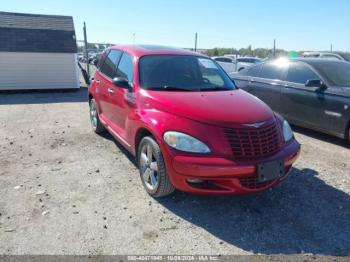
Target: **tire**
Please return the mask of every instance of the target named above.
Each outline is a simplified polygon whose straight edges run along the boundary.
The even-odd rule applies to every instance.
[[[98,134],[102,134],[106,132],[106,130],[105,128],[100,121],[98,113],[96,104],[95,99],[91,99],[89,103],[90,113],[90,120],[93,131]]]
[[[164,160],[159,146],[155,140],[149,136],[145,136],[138,145],[137,158],[140,175],[141,180],[144,187],[149,195],[155,198],[165,197],[171,194],[175,191],[175,187],[172,184],[167,174]]]

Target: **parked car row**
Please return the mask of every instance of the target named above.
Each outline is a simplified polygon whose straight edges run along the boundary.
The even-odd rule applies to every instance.
[[[320,131],[326,133],[345,139],[349,139],[350,135],[349,127],[350,125],[350,63],[345,61],[314,58],[302,58],[293,60],[283,59],[279,59],[266,62],[246,69],[236,74],[230,75],[238,87],[254,95],[269,105],[275,111],[279,113],[289,121],[294,124]]]

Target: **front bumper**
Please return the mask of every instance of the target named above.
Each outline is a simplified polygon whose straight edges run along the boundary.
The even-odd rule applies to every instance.
[[[300,152],[300,145],[295,139],[277,153],[269,157],[261,159],[257,159],[246,161],[236,161],[224,158],[206,157],[198,157],[178,155],[172,155],[171,152],[166,152],[164,157],[166,161],[167,169],[170,179],[175,187],[182,191],[198,194],[211,195],[224,195],[247,194],[263,191],[277,184],[288,176],[291,170],[292,165],[298,157]],[[257,182],[257,165],[261,163],[283,159],[285,164],[285,175],[274,180],[261,183]],[[193,183],[194,180],[198,182]],[[200,184],[198,181],[202,181]]]

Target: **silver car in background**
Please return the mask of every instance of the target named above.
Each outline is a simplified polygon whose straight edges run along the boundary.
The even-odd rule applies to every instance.
[[[213,59],[218,62],[218,63],[228,74],[234,72],[238,72],[244,69],[261,62],[262,60],[258,58],[254,57],[237,57],[236,59],[235,55],[226,55],[224,56],[211,57]]]
[[[304,52],[302,56],[305,57],[323,58],[324,59],[338,60],[350,62],[350,53],[344,52]]]

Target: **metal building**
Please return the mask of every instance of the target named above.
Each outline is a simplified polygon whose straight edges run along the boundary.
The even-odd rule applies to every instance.
[[[0,12],[0,90],[29,89],[56,89],[79,88],[80,85],[76,59],[77,49],[73,18],[69,16],[43,15]]]

